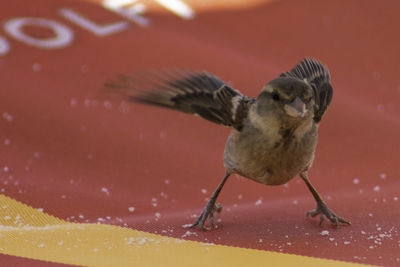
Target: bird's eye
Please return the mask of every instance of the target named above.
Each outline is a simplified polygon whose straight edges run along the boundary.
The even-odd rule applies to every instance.
[[[274,92],[273,94],[272,92],[272,99],[276,101],[279,101],[280,99],[279,95],[278,94]]]

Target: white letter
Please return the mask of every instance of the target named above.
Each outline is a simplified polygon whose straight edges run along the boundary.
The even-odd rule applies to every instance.
[[[130,25],[126,22],[117,22],[105,25],[102,26],[86,18],[72,10],[70,9],[64,8],[59,11],[60,15],[81,27],[93,33],[98,36],[104,36],[108,35],[124,30]]]
[[[184,19],[190,19],[194,18],[195,14],[193,10],[193,9],[181,0],[154,0],[158,3],[174,13]]]
[[[103,7],[121,15],[127,19],[136,23],[141,26],[148,26],[150,22],[147,18],[144,17],[139,15],[139,14],[143,12],[144,5],[140,4],[140,3],[133,5],[133,3],[137,2],[137,0],[104,0],[102,3]],[[123,7],[127,5],[131,5],[130,7]]]
[[[29,45],[41,48],[50,49],[54,49],[66,47],[68,45],[72,42],[74,36],[72,31],[67,27],[55,21],[47,19],[39,18],[24,18],[16,18],[8,20],[5,24],[4,28],[7,33],[16,39]],[[55,37],[45,38],[36,38],[26,34],[22,31],[22,27],[31,25],[50,28],[55,33]]]
[[[6,55],[9,52],[10,48],[8,43],[6,39],[0,36],[0,56]]]
[[[103,7],[121,15],[131,21],[136,23],[141,26],[148,26],[151,22],[146,18],[139,15],[144,12],[145,8],[146,7],[142,4],[138,3],[134,5],[131,5],[139,0],[104,0],[102,3]],[[125,7],[125,6],[129,6],[130,7]]]

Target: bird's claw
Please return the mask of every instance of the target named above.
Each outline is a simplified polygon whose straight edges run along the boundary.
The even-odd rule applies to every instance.
[[[346,225],[351,225],[351,222],[348,221],[341,217],[336,215],[333,211],[330,210],[326,204],[327,203],[322,202],[318,202],[317,204],[317,208],[313,210],[307,212],[307,217],[311,216],[312,217],[316,217],[314,216],[320,215],[320,221],[319,223],[321,226],[324,220],[324,217],[326,217],[337,227],[339,227],[339,223],[348,224]]]
[[[210,203],[209,201],[205,207],[199,217],[197,218],[195,222],[191,224],[183,225],[184,228],[192,228],[198,225],[201,231],[205,230],[204,229],[204,225],[207,219],[208,218],[209,218],[210,226],[215,229],[214,220],[214,213],[215,211],[219,215],[222,210],[222,204],[218,203]]]

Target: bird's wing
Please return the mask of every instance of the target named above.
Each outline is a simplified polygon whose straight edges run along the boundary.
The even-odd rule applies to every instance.
[[[294,77],[303,80],[308,83],[312,87],[314,95],[314,99],[316,106],[314,113],[314,121],[318,123],[322,118],[323,115],[331,102],[333,94],[333,90],[332,86],[330,82],[330,74],[328,69],[322,63],[315,59],[305,58],[288,72],[282,73],[281,76],[286,77]]]
[[[169,71],[159,71],[133,76],[121,75],[114,81],[107,82],[105,86],[113,92],[121,94],[127,101],[131,101],[158,106],[197,115],[215,123],[241,130],[243,119],[246,118],[250,105],[256,100],[243,95],[212,74],[204,71],[199,72],[195,71],[171,70]]]

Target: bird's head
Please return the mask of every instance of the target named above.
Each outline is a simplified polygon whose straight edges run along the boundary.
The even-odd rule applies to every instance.
[[[314,107],[313,90],[309,84],[299,79],[288,77],[281,77],[271,81],[266,85],[264,86],[257,99],[258,104],[257,107],[257,112],[261,115],[266,114],[264,115],[270,116],[272,112],[276,116],[283,122],[292,123],[313,118],[314,114]]]

